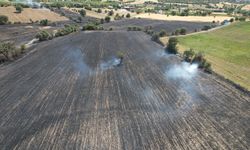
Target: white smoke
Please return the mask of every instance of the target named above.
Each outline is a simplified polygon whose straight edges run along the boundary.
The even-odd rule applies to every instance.
[[[172,66],[166,71],[166,75],[168,78],[177,79],[190,79],[194,77],[197,73],[198,69],[198,65],[196,64],[192,64],[185,62],[180,63],[182,64],[177,64]]]
[[[106,62],[102,62],[100,65],[100,67],[102,70],[113,69],[111,68],[115,67],[119,65],[121,60],[117,58],[112,58],[112,59]]]

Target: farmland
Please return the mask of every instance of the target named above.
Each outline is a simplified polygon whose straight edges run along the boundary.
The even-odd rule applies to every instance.
[[[250,101],[249,96],[236,89],[230,84],[219,79],[215,76],[198,71],[193,74],[189,72],[180,72],[176,79],[169,70],[180,67],[182,63],[177,56],[164,54],[163,47],[151,41],[149,36],[141,32],[115,31],[111,32],[99,31],[81,32],[58,38],[38,44],[32,53],[19,60],[8,65],[0,66],[0,115],[0,149],[123,149],[249,149],[249,106]],[[118,50],[122,51],[125,57],[123,65],[119,67],[107,66],[108,62],[114,58]]]
[[[195,30],[199,30],[204,27],[203,26],[207,25],[211,25],[213,23],[207,22],[195,22],[177,21],[163,21],[147,19],[127,19],[125,20],[120,20],[115,22],[107,23],[109,24],[104,24],[104,27],[112,27],[116,30],[127,30],[127,27],[131,26],[135,26],[142,27],[152,26],[153,30],[157,32],[161,31],[162,30],[166,30],[169,35],[177,29],[181,28],[185,28],[187,31],[187,33],[194,32]]]
[[[39,21],[43,19],[47,19],[51,21],[65,21],[69,19],[65,18],[67,17],[61,16],[47,9],[40,9],[24,8],[23,12],[21,13],[16,13],[16,11],[14,7],[12,6],[8,6],[10,7],[1,7],[0,10],[0,15],[6,15],[9,19],[9,21],[13,23],[15,22],[30,23],[30,19],[31,20],[35,22],[35,21]]]
[[[221,22],[225,20],[232,18],[228,16],[169,16],[161,14],[154,14],[148,13],[144,13],[142,14],[137,15],[134,17],[140,18],[151,19],[160,20],[175,21],[179,21],[196,22],[213,22],[213,21],[217,22]]]
[[[250,48],[250,22],[244,22],[240,23],[236,23],[224,28],[214,31],[207,33],[198,34],[179,38],[180,43],[180,47],[182,51],[188,48],[192,48],[198,51],[204,52],[206,56],[213,65],[214,70],[225,77],[249,89],[250,89],[250,72],[249,68],[250,52],[249,46]]]

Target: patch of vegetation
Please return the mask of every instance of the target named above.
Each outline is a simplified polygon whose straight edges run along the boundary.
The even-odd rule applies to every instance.
[[[41,22],[39,24],[43,26],[47,26],[49,22],[49,20],[48,19],[44,19],[39,21]]]
[[[250,48],[249,50],[250,44],[250,22],[237,22],[221,29],[206,33],[196,34],[198,35],[192,35],[184,37],[180,37],[178,38],[180,46],[181,51],[184,49],[192,48],[195,50],[202,50],[206,55],[206,57],[213,66],[213,70],[217,73],[224,76],[225,78],[229,79],[242,86],[250,89],[250,75],[249,71],[250,61]]]
[[[129,12],[126,16],[126,18],[130,18],[131,16]]]
[[[53,37],[50,33],[44,30],[39,32],[38,32],[35,37],[38,39],[40,40],[38,41],[44,41],[52,39]]]
[[[84,31],[89,30],[103,30],[104,28],[103,27],[98,25],[98,24],[93,23],[89,23],[85,25],[82,27],[83,32]]]
[[[55,34],[55,37],[64,36],[74,32],[77,32],[78,30],[78,26],[76,25],[65,25],[63,29],[58,30]]]
[[[202,69],[206,72],[208,73],[212,73],[211,63],[210,63],[206,60],[205,55],[201,52],[196,53],[193,49],[188,49],[190,50],[185,50],[183,53],[183,57],[185,61],[192,63],[194,63],[198,64],[198,68]]]
[[[169,37],[168,43],[166,49],[165,49],[167,53],[173,54],[177,54],[178,53],[178,49],[177,46],[178,42],[177,38],[173,37],[171,37],[170,39]]]
[[[10,42],[0,42],[0,63],[7,62],[5,61],[10,61],[15,59],[21,54],[19,50],[19,49],[16,48],[14,43]]]
[[[127,29],[127,31],[142,31],[142,28],[138,26],[129,26]]]
[[[0,25],[3,25],[8,23],[8,17],[4,15],[0,15]]]
[[[82,8],[79,12],[82,17],[85,17],[86,15],[86,11],[83,9]]]
[[[21,13],[23,11],[23,7],[20,5],[16,5],[15,8],[17,13]]]
[[[108,16],[106,16],[104,20],[106,21],[104,22],[108,22],[106,23],[110,22],[111,18]]]

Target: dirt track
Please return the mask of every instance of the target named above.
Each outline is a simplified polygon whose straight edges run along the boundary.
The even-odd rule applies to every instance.
[[[82,32],[54,39],[52,41],[40,43],[33,52],[21,59],[8,65],[0,66],[0,150],[17,149],[123,149],[250,149],[250,131],[249,127],[250,121],[250,99],[230,85],[213,76],[199,72],[193,77],[185,80],[169,78],[166,70],[175,64],[181,64],[176,56],[163,55],[162,47],[151,41],[149,36],[141,32]],[[125,52],[125,62],[123,66],[111,68],[103,68],[101,64],[107,63],[118,50]]]

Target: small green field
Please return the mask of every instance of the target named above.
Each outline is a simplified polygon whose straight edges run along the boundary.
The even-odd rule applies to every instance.
[[[205,53],[207,59],[212,63],[212,67],[214,71],[223,76],[233,81],[250,90],[250,22],[238,22],[223,28],[210,32],[193,35],[178,38],[179,40],[179,47],[181,52],[188,48],[192,48],[197,51],[200,51]]]

